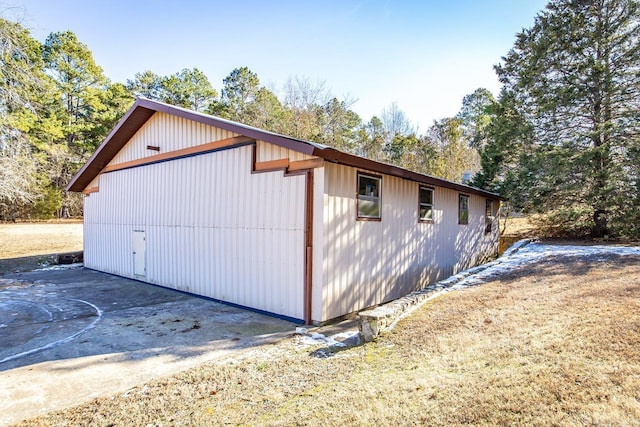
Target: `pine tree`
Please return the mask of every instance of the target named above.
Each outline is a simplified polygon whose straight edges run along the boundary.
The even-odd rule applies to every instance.
[[[639,217],[639,197],[637,179],[637,154],[640,143],[640,3],[636,0],[553,0],[535,20],[534,25],[518,34],[515,45],[496,69],[504,88],[503,98],[512,103],[508,110],[521,118],[513,133],[518,134],[518,128],[530,128],[530,136],[516,141],[512,151],[517,151],[518,172],[513,175],[516,189],[528,189],[529,206],[542,212],[588,223],[591,234],[598,237],[614,234],[638,234],[638,228],[629,226],[630,219]],[[504,129],[496,129],[505,134]]]

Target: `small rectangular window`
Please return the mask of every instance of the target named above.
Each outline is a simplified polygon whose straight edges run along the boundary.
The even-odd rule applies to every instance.
[[[492,226],[494,218],[493,217],[493,201],[489,199],[486,199],[485,210],[485,234],[488,234],[492,232]]]
[[[357,204],[357,217],[360,219],[366,219],[379,220],[381,217],[380,200],[381,202],[381,177],[358,173],[357,178],[358,183]]]
[[[420,186],[419,189],[419,222],[433,222],[433,197],[434,191],[432,188]]]
[[[458,219],[458,223],[464,225],[468,224],[469,220],[469,196],[467,195],[459,194],[459,204]]]

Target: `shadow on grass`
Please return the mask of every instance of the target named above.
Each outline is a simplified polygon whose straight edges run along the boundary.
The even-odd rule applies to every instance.
[[[41,268],[62,264],[69,264],[82,262],[82,251],[74,251],[76,252],[56,253],[30,256],[24,257],[0,259],[0,275],[4,274],[31,271]]]
[[[0,275],[10,273],[30,271],[41,268],[57,264],[58,253],[53,254],[48,254],[31,256],[14,258],[0,259]]]
[[[561,275],[580,276],[586,275],[595,268],[601,267],[602,265],[611,264],[615,270],[627,265],[638,264],[640,261],[640,257],[631,255],[623,255],[612,253],[597,253],[585,256],[561,255],[551,255],[516,267],[510,272],[502,274],[495,279],[503,282],[518,279],[524,276],[536,276],[540,277]]]

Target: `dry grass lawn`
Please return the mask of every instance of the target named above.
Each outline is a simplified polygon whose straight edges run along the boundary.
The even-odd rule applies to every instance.
[[[82,249],[82,222],[77,220],[63,221],[51,223],[34,223],[0,224],[0,259],[14,258],[38,255],[77,251]]]
[[[526,236],[530,237],[535,234],[536,231],[534,226],[530,223],[529,218],[525,217],[510,217],[501,220],[500,227],[501,235],[509,236],[513,235],[522,236]]]
[[[83,228],[81,220],[60,220],[55,222],[51,222],[6,224],[0,223],[0,274],[4,272],[29,270],[37,267],[41,264],[50,261],[52,254],[81,251],[83,243]]]
[[[499,253],[501,254],[517,241],[526,238],[535,238],[539,234],[533,225],[532,225],[527,217],[513,218],[515,217],[508,217],[506,218],[501,218],[500,223],[500,230]]]
[[[376,342],[319,357],[323,349],[301,346],[296,337],[279,344],[255,350],[226,363],[208,364],[128,391],[22,423],[30,426],[53,425],[337,425],[640,425],[640,257],[611,256],[597,259],[554,258],[530,265],[488,284],[443,295],[420,308]]]

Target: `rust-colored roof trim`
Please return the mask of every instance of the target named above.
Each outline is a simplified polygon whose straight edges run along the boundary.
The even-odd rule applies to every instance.
[[[113,129],[89,160],[76,174],[67,186],[67,191],[82,192],[91,182],[107,165],[135,134],[151,117],[156,112],[162,112],[223,129],[309,155],[321,157],[326,161],[369,170],[421,183],[448,188],[459,192],[479,195],[494,200],[505,200],[497,194],[473,187],[444,180],[405,169],[339,151],[330,147],[315,143],[296,139],[216,117],[155,101],[139,98]]]
[[[353,155],[339,151],[329,147],[321,149],[316,149],[312,155],[322,157],[326,161],[353,167],[361,169],[365,169],[388,175],[394,176],[424,184],[452,189],[459,192],[479,195],[494,200],[505,200],[500,195],[474,187],[445,180],[428,175],[415,172],[392,165]]]
[[[298,140],[238,123],[159,102],[142,98],[138,98],[129,110],[114,128],[83,167],[79,170],[66,187],[67,191],[81,192],[102,170],[149,119],[156,112],[161,112],[230,131],[252,138],[261,140],[306,154],[311,155],[314,149],[320,145]]]
[[[156,111],[146,107],[138,100],[117,124],[87,162],[76,174],[67,186],[66,191],[82,192],[85,188],[102,170],[116,155],[133,136],[148,120]]]

